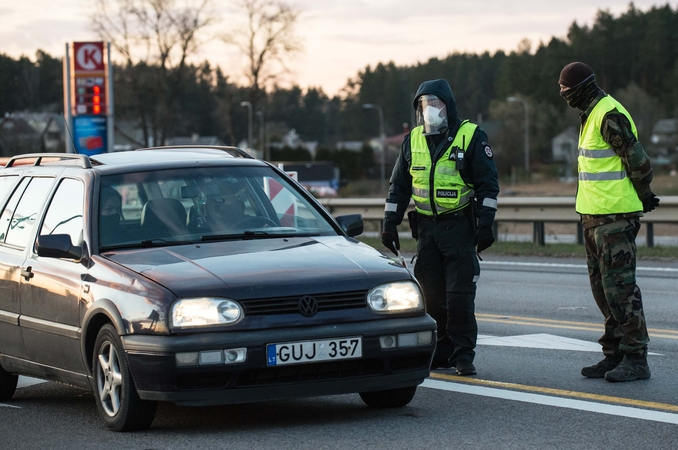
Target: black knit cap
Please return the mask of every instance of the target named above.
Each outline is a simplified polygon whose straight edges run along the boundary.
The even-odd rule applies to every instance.
[[[575,87],[594,74],[593,69],[585,63],[579,62],[573,62],[568,64],[562,69],[559,80],[559,84],[569,88]]]

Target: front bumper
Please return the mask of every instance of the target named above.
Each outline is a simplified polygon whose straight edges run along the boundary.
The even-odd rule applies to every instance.
[[[208,405],[241,403],[288,398],[363,392],[419,385],[430,373],[430,363],[435,349],[436,335],[436,323],[429,315],[419,317],[377,320],[364,322],[320,326],[232,332],[204,333],[175,336],[130,335],[122,338],[137,390],[141,399],[169,401],[187,405]],[[362,335],[363,354],[361,358],[296,364],[268,367],[266,363],[266,345],[272,343],[337,338]],[[223,365],[176,367],[175,353],[224,349],[228,348],[247,348],[247,359],[243,363]],[[431,331],[433,335],[431,344],[403,348],[381,349],[379,336],[416,332]]]

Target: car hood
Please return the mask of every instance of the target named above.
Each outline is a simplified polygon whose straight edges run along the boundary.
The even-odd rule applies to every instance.
[[[364,290],[386,282],[412,279],[411,273],[392,259],[372,248],[357,241],[339,236],[321,237],[274,238],[217,242],[144,249],[120,250],[102,254],[107,258],[158,283],[171,290],[179,297],[213,296],[228,297],[236,300],[267,297]]]

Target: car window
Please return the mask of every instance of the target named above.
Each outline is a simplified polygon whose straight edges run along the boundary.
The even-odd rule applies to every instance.
[[[198,242],[206,238],[254,233],[260,236],[269,236],[277,234],[296,235],[336,234],[334,228],[323,216],[316,205],[306,199],[302,189],[269,167],[230,166],[226,167],[210,167],[163,170],[102,177],[99,204],[100,237],[99,242],[100,247],[116,246],[153,241],[153,245],[182,241]],[[120,202],[120,213],[115,213],[117,217],[108,217],[114,210],[103,211],[104,208]],[[104,206],[104,200],[110,204]]]
[[[0,217],[0,225],[1,229],[0,238],[0,242],[4,242],[11,220],[17,205],[24,191],[30,180],[30,178],[24,178],[19,185],[15,190],[4,209],[2,214]]]
[[[83,225],[84,199],[84,186],[81,181],[73,179],[64,179],[60,183],[52,200],[48,208],[40,233],[40,235],[60,234],[68,234],[71,238],[71,242],[75,245],[79,245],[82,239]]]
[[[18,180],[18,176],[2,176],[0,179],[0,202],[5,198],[8,193],[10,189]]]
[[[44,203],[46,197],[49,192],[54,180],[53,178],[43,178],[37,177],[32,179],[21,197],[12,217],[9,226],[5,240],[6,244],[24,248],[30,242],[30,238],[36,221]]]

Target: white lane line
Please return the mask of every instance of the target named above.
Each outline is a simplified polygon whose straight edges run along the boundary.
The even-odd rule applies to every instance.
[[[21,409],[21,407],[0,403],[0,407],[6,407],[10,408]]]
[[[511,261],[482,261],[481,265],[517,266],[528,267],[540,267],[563,268],[571,268],[587,270],[587,266],[584,264],[572,264],[550,263],[513,262]],[[645,267],[636,267],[636,271],[649,271],[673,273],[678,273],[678,268]]]
[[[600,353],[602,347],[598,343],[548,334],[529,334],[531,335],[501,336],[478,335],[477,345],[481,345],[502,346],[545,349],[583,351]]]
[[[563,398],[531,393],[527,393],[470,385],[427,379],[421,385],[428,388],[481,396],[522,402],[577,410],[637,419],[674,424],[678,424],[678,414],[668,413],[631,407],[613,405],[601,403]]]
[[[547,334],[537,334],[506,336],[478,335],[477,341],[477,345],[500,346],[542,349],[561,350],[580,351],[602,353],[602,346],[596,342],[592,342],[555,335]],[[648,355],[663,355],[658,353],[648,352]]]

